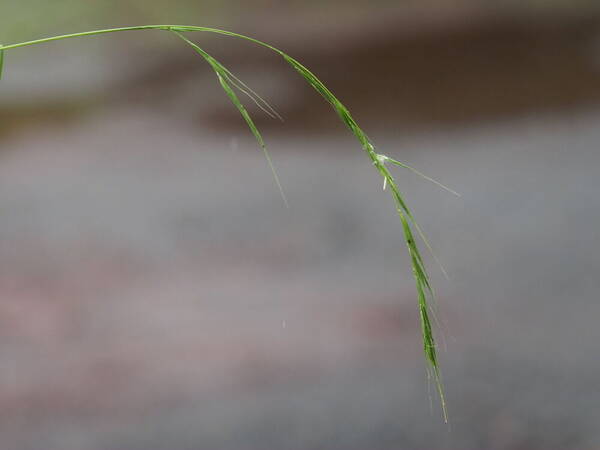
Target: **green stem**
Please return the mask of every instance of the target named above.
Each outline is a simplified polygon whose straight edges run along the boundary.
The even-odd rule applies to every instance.
[[[150,29],[155,29],[168,30],[170,26],[168,25],[149,25],[145,26],[126,27],[90,31],[56,36],[18,43],[16,44],[4,45],[0,46],[0,50],[7,50],[22,47],[39,44],[55,41],[72,38],[104,34],[125,31],[130,31]]]
[[[210,32],[240,38],[253,42],[270,49],[282,55],[282,51],[266,43],[250,37],[220,29],[206,27],[179,25],[145,25],[138,26],[104,29],[61,35],[18,43],[6,45],[0,45],[0,50],[6,50],[67,39],[126,31],[149,30],[157,30],[187,32]]]

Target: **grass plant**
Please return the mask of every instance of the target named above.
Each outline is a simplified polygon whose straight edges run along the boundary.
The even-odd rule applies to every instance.
[[[235,90],[248,97],[270,117],[281,118],[277,112],[263,99],[217,60],[188,38],[184,33],[201,32],[215,33],[248,41],[271,50],[280,56],[293,68],[329,103],[342,121],[356,138],[374,167],[382,178],[384,191],[389,185],[389,191],[393,199],[402,228],[404,238],[412,265],[413,275],[415,279],[424,353],[426,359],[428,375],[433,378],[440,400],[443,417],[447,423],[448,416],[431,317],[436,318],[432,308],[434,294],[428,272],[415,238],[416,234],[433,254],[430,245],[416,221],[388,167],[388,164],[405,168],[449,191],[458,196],[455,192],[407,165],[378,152],[370,139],[340,100],[307,68],[294,58],[273,46],[251,37],[228,31],[208,27],[173,25],[146,25],[140,26],[96,30],[50,37],[8,45],[0,45],[0,80],[6,51],[22,47],[73,38],[128,31],[147,30],[160,30],[170,32],[185,42],[207,62],[215,73],[220,84],[225,93],[242,116],[264,153],[284,203],[288,205],[282,186],[261,134]]]

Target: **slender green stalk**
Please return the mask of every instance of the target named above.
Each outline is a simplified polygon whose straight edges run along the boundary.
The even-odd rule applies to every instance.
[[[170,29],[170,26],[166,25],[148,25],[144,26],[125,27],[106,29],[83,32],[61,35],[24,42],[9,45],[5,45],[0,47],[3,50],[7,50],[22,47],[39,44],[71,38],[90,36],[124,31],[147,30],[151,29],[164,30]]]
[[[379,173],[383,180],[384,190],[388,185],[401,223],[404,237],[412,265],[416,285],[424,351],[428,367],[428,373],[433,376],[440,399],[444,420],[448,420],[446,404],[436,349],[436,345],[430,315],[433,311],[431,305],[434,295],[423,259],[415,241],[414,232],[421,238],[427,248],[431,251],[431,247],[414,218],[386,164],[390,163],[407,169],[457,195],[457,193],[409,166],[377,152],[371,141],[339,99],[307,68],[298,61],[272,45],[248,36],[215,28],[179,25],[145,25],[140,26],[105,29],[62,35],[13,44],[0,46],[0,78],[2,74],[2,68],[5,52],[12,49],[67,39],[126,31],[149,30],[162,30],[174,33],[201,55],[214,71],[222,88],[242,116],[263,151],[274,176],[275,181],[286,204],[287,200],[262,136],[248,112],[235,92],[234,88],[246,95],[270,116],[281,118],[271,106],[218,61],[182,34],[186,32],[209,32],[246,40],[266,48],[278,54],[304,78],[334,109],[342,121],[357,139]]]

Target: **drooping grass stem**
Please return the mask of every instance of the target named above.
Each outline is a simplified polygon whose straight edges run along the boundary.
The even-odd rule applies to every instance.
[[[254,38],[240,34],[215,28],[179,25],[144,25],[136,26],[96,30],[62,35],[6,45],[0,45],[0,79],[2,75],[2,65],[7,50],[66,39],[129,31],[148,30],[159,30],[172,32],[182,39],[204,58],[214,71],[223,90],[238,110],[264,152],[284,201],[287,202],[277,175],[261,134],[235,92],[234,88],[251,98],[264,111],[271,116],[280,117],[269,104],[247,86],[218,61],[182,34],[188,32],[209,32],[246,40],[266,48],[278,54],[303,77],[308,84],[313,88],[331,105],[347,128],[352,132],[384,181],[384,188],[389,187],[402,227],[404,237],[412,265],[416,285],[423,344],[423,349],[428,366],[428,370],[433,376],[440,399],[444,420],[447,421],[446,405],[430,314],[432,310],[430,301],[434,294],[423,259],[415,241],[414,234],[420,236],[426,247],[432,249],[409,209],[386,163],[405,168],[453,193],[456,193],[411,167],[377,152],[370,139],[361,128],[341,101],[307,68],[298,61],[274,46]]]

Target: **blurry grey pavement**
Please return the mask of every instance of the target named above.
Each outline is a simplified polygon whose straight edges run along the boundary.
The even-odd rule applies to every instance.
[[[400,448],[597,448],[600,395],[598,305],[600,182],[597,174],[600,113],[592,110],[575,114],[531,117],[492,125],[407,138],[391,133],[373,136],[383,152],[410,163],[464,194],[457,199],[409,173],[397,173],[403,190],[452,278],[446,282],[431,261],[447,348],[441,352],[451,420],[451,432],[443,425],[432,390],[432,412],[421,351],[413,283],[394,208],[375,171],[350,137],[308,138],[296,135],[268,140],[291,206],[284,208],[262,154],[243,130],[225,136],[186,126],[159,113],[125,106],[120,110],[88,116],[64,131],[49,126],[4,140],[0,168],[0,307],[2,359],[0,363],[1,447],[7,450],[233,449]]]

